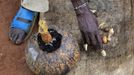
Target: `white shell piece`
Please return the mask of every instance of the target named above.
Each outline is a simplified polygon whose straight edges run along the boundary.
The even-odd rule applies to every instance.
[[[96,13],[98,11],[96,10],[89,10],[93,13]]]
[[[84,44],[84,48],[86,52],[88,49],[88,44]]]
[[[110,35],[114,34],[114,29],[112,27],[109,31],[109,34],[112,34]]]
[[[102,56],[106,57],[105,56],[107,55],[105,50],[102,50],[101,52]]]

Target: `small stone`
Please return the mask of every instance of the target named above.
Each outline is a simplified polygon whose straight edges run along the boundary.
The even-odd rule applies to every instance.
[[[112,36],[108,36],[107,40],[110,42],[112,40],[111,37]]]
[[[114,33],[114,31],[112,27],[110,30],[109,28],[108,40],[109,41],[113,40],[111,38]]]
[[[107,55],[105,50],[102,50],[101,52],[102,56],[106,57],[106,55]]]
[[[86,52],[88,49],[88,44],[84,44],[84,48]]]
[[[102,29],[105,27],[105,22],[101,22],[99,25],[99,28]]]
[[[98,11],[96,10],[89,10],[93,13],[96,13]]]
[[[114,33],[114,29],[112,27],[109,31],[109,34],[113,35]]]
[[[107,44],[108,42],[108,37],[107,36],[103,36],[103,40],[102,38],[104,44]]]

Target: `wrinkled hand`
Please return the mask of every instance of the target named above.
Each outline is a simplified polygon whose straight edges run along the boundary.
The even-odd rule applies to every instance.
[[[84,40],[85,45],[87,42],[88,46],[89,44],[93,45],[95,49],[101,49],[102,47],[102,42],[101,38],[99,34],[98,27],[98,23],[93,13],[89,10],[88,6],[75,10],[76,12],[79,25],[81,33],[82,33],[82,36]]]

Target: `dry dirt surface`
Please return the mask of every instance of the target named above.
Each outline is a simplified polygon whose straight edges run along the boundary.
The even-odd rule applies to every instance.
[[[26,63],[25,64],[24,52],[24,48],[25,50],[24,44],[19,46],[13,45],[11,41],[10,43],[9,37],[8,39],[9,26],[11,22],[13,17],[18,9],[20,3],[19,0],[0,0],[0,15],[1,13],[0,20],[0,36],[1,34],[0,39],[0,43],[1,41],[0,46],[0,75],[33,75],[29,69],[28,70]]]
[[[133,19],[133,10],[132,12],[133,7],[132,0],[90,0],[91,2],[89,3],[90,7],[97,10],[98,12],[98,20],[100,24],[102,21],[106,22],[106,26],[112,26],[115,30],[116,33],[114,39],[117,41],[112,41],[116,43],[110,44],[105,46],[108,51],[108,57],[105,58],[98,55],[98,53],[90,49],[91,51],[86,52],[81,49],[81,59],[76,68],[71,71],[68,75],[134,75],[134,67],[133,69],[134,61],[134,49],[133,44],[134,38],[133,33],[134,29],[134,25],[133,21],[131,24],[131,22]],[[33,75],[33,74],[29,69],[25,61],[25,55],[24,51],[25,49],[26,43],[23,44],[18,46],[14,45],[10,41],[8,37],[9,27],[13,17],[16,13],[19,8],[20,2],[20,0],[0,0],[0,36],[0,75]],[[46,17],[48,21],[48,24],[60,26],[60,27],[68,30],[75,37],[76,37],[78,42],[81,43],[81,38],[76,18],[70,0],[50,0],[51,7],[48,13],[46,13]],[[119,43],[117,40],[119,37]],[[126,22],[130,21],[130,23]],[[80,43],[80,47],[82,47],[81,45]]]

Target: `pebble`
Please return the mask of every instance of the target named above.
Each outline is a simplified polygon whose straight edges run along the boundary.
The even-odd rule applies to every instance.
[[[88,49],[88,44],[84,44],[84,48],[86,52]]]
[[[89,10],[93,13],[96,13],[98,11],[96,10]]]
[[[107,36],[103,36],[103,40],[102,38],[104,44],[107,44],[108,42],[108,37]]]
[[[109,34],[112,35],[114,34],[114,29],[112,28],[110,29],[109,30]]]
[[[109,42],[113,39],[111,38],[114,33],[114,29],[112,27],[110,30],[109,28],[108,39]]]
[[[105,50],[102,50],[101,52],[102,56],[106,57],[107,55]]]

